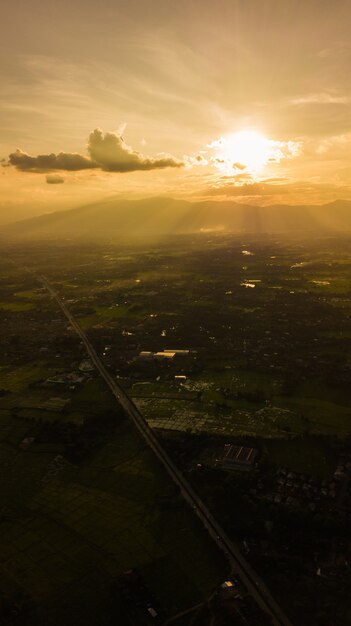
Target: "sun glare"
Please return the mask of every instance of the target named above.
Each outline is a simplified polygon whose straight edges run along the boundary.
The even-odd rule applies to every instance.
[[[217,150],[214,159],[215,164],[221,169],[233,172],[233,171],[253,174],[258,173],[269,163],[278,163],[284,157],[290,158],[295,150],[294,142],[281,142],[266,138],[265,136],[255,131],[249,130],[244,130],[222,137],[208,146]]]
[[[231,162],[233,166],[239,169],[247,169],[251,171],[258,171],[266,164],[270,156],[271,147],[269,140],[259,133],[252,131],[241,131],[224,138],[223,143],[223,156]]]

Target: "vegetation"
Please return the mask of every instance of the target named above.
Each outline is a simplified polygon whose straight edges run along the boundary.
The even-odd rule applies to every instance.
[[[0,460],[4,469],[1,479],[1,547],[5,558],[0,568],[1,617],[5,623],[12,624],[14,610],[30,625],[129,623],[124,609],[113,589],[121,573],[136,567],[165,618],[208,600],[226,575],[226,567],[211,541],[149,450],[130,425],[96,372],[81,372],[80,363],[87,358],[80,341],[34,277],[20,269],[23,264],[48,277],[89,336],[111,374],[117,377],[229,534],[242,545],[246,555],[282,601],[287,613],[302,626],[345,625],[348,571],[341,558],[350,559],[347,537],[350,498],[347,478],[350,461],[351,412],[349,407],[351,328],[351,259],[348,239],[295,240],[204,235],[161,241],[145,249],[123,245],[14,245],[10,253],[18,265],[5,261],[0,287],[0,333],[5,338],[0,360]],[[257,466],[247,473],[225,472],[217,464],[226,442],[258,449]],[[183,616],[173,623],[207,623],[223,610],[209,602],[196,613]],[[141,351],[157,352],[167,349],[188,349],[190,353],[167,362],[139,357]],[[256,623],[236,610],[229,615],[233,623]],[[310,598],[322,596],[320,615],[313,614]],[[315,577],[320,566],[326,577]],[[340,607],[333,617],[330,607]]]

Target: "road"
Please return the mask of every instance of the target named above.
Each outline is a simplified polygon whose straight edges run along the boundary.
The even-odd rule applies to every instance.
[[[111,376],[104,366],[91,343],[59,295],[50,284],[45,276],[39,275],[38,279],[56,302],[83,343],[94,365],[110,389],[116,399],[167,471],[176,485],[178,486],[183,497],[190,505],[210,535],[229,562],[232,570],[239,576],[249,592],[253,597],[260,608],[270,615],[274,626],[293,626],[273,597],[266,586],[247,561],[236,544],[232,542],[180,471],[175,465],[136,406],[126,393]]]

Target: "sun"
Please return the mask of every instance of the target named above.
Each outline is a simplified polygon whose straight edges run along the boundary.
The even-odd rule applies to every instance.
[[[245,170],[252,173],[260,171],[269,159],[272,148],[271,141],[258,132],[250,130],[244,130],[226,136],[211,144],[211,147],[218,148],[216,157],[219,165],[223,165],[225,169],[232,169]]]
[[[225,156],[228,158],[240,167],[243,166],[252,171],[260,170],[267,162],[270,156],[270,149],[271,151],[270,141],[260,134],[254,131],[241,131],[228,136],[226,139],[224,148]]]
[[[262,134],[253,130],[243,130],[222,137],[208,146],[215,149],[215,155],[212,160],[218,168],[223,170],[227,173],[231,172],[255,175],[261,172],[268,163],[279,163],[282,158],[293,156],[293,147],[292,142],[282,142],[269,139]]]

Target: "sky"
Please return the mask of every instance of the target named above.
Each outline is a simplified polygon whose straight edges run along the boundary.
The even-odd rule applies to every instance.
[[[1,55],[0,130],[0,223],[50,211],[70,208],[115,195],[122,197],[170,196],[195,201],[209,198],[255,204],[321,204],[340,198],[351,200],[351,40],[349,34],[351,19],[351,0],[176,0],[59,0],[14,0],[2,5],[0,32]]]

